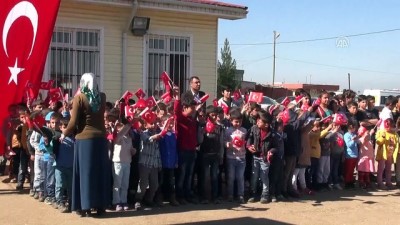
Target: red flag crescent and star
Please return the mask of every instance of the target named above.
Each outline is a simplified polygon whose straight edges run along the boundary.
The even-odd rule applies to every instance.
[[[3,102],[0,105],[0,120],[2,124],[2,133],[0,136],[0,147],[3,148],[5,139],[5,132],[3,124],[6,123],[8,115],[8,107],[13,104],[21,102],[26,94],[25,87],[28,81],[32,83],[34,87],[40,87],[44,68],[55,23],[60,3],[60,0],[53,0],[49,1],[43,0],[7,0],[1,2],[0,13],[0,30],[1,34],[0,55],[0,98]]]

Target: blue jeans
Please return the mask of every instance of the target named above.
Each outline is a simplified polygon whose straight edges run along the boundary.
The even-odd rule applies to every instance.
[[[26,175],[28,172],[28,163],[29,157],[25,150],[21,148],[19,152],[19,156],[20,161],[19,164],[18,181],[18,185],[21,185],[21,187],[24,183]]]
[[[129,185],[130,167],[130,163],[123,163],[113,162],[113,169],[112,167],[113,173],[113,198],[112,202],[114,205],[119,204],[126,204],[127,202],[127,197]]]
[[[202,170],[203,184],[199,184],[198,185],[202,187],[202,198],[205,199],[207,198],[206,191],[207,190],[210,183],[207,182],[211,181],[211,196],[213,200],[217,199],[218,195],[218,184],[219,162],[219,156],[216,154],[202,154],[202,158],[201,162]]]
[[[183,198],[190,198],[192,197],[191,190],[191,184],[194,167],[196,156],[196,151],[180,150],[178,155],[179,159],[179,166],[178,170],[179,172],[179,176],[177,184],[177,193],[178,197]]]
[[[49,154],[48,159],[46,155],[44,158],[46,170],[46,196],[49,197],[54,198],[55,196],[55,168],[54,163],[55,161],[54,156],[50,155]]]
[[[34,188],[36,192],[40,192],[44,193],[45,192],[45,188],[46,174],[47,170],[45,168],[44,155],[42,154],[35,154],[34,165],[34,174],[35,172],[34,179]]]
[[[262,183],[262,193],[261,197],[265,199],[269,197],[269,169],[270,165],[267,161],[266,163],[263,158],[259,157],[253,157],[252,178],[251,183],[253,198],[257,192],[258,182],[260,179]]]
[[[227,178],[228,186],[228,195],[229,197],[233,197],[234,191],[234,182],[236,179],[237,188],[237,192],[238,196],[243,196],[244,194],[244,174],[246,166],[246,160],[245,158],[241,159],[233,159],[227,158],[227,164],[228,180]]]
[[[64,203],[63,194],[66,190],[67,191],[67,195],[68,201],[71,205],[72,193],[72,182],[73,168],[62,167],[60,166],[56,166],[55,171],[55,181],[56,179],[55,188],[55,195],[56,201],[59,205],[59,203]]]

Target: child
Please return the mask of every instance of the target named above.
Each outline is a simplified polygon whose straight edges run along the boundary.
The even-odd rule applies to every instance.
[[[312,188],[318,191],[319,187],[319,186],[317,182],[319,165],[320,165],[319,161],[321,156],[321,146],[319,140],[321,135],[321,131],[320,131],[322,122],[316,121],[313,126],[312,130],[309,133],[309,138],[311,150],[310,154],[311,158],[311,176]]]
[[[374,151],[373,144],[371,138],[371,133],[372,135],[374,131],[373,129],[369,131],[364,127],[360,127],[358,131],[358,136],[360,137],[359,142],[360,140],[360,148],[359,146],[360,151],[358,163],[358,178],[359,184],[363,189],[369,188],[371,183],[370,178],[372,172],[375,172],[374,165]]]
[[[217,116],[217,106],[210,105],[206,107],[207,124],[206,124],[203,141],[201,145],[199,155],[201,163],[201,167],[202,179],[203,183],[200,183],[202,191],[201,192],[202,203],[207,204],[208,202],[206,193],[208,188],[207,181],[211,181],[211,197],[215,204],[219,204],[221,200],[217,199],[218,195],[218,180],[219,166],[223,159],[223,150],[221,144],[221,131],[220,126],[216,124]]]
[[[113,169],[112,167],[113,175],[113,198],[112,202],[115,206],[117,211],[128,210],[127,197],[129,184],[130,170],[130,164],[132,160],[133,154],[134,156],[137,150],[132,147],[131,126],[129,123],[124,125],[124,124],[117,122],[116,125],[117,134],[114,141],[114,150],[112,159],[113,163]]]
[[[172,119],[167,123],[169,118],[165,115],[163,118],[163,123],[165,127],[162,129],[166,131],[164,137],[160,141],[160,149],[162,165],[162,187],[164,194],[169,194],[169,201],[172,206],[180,206],[176,199],[175,186],[175,169],[178,165],[178,158],[177,145],[176,134],[174,130],[174,120]]]
[[[282,197],[283,174],[283,167],[284,163],[283,159],[284,151],[284,143],[286,138],[286,133],[283,132],[284,127],[282,122],[275,122],[275,132],[278,145],[279,146],[275,154],[269,154],[272,159],[273,160],[270,160],[271,165],[269,173],[270,185],[270,197],[272,202],[276,202],[285,200],[284,199],[283,195]]]
[[[328,188],[328,180],[331,169],[330,163],[331,159],[331,146],[330,137],[337,131],[335,130],[328,134],[331,136],[327,136],[329,131],[332,129],[332,125],[327,122],[316,122],[314,126],[310,133],[311,151],[311,156],[315,158],[319,157],[318,164],[318,168],[316,174],[316,186],[315,186],[318,191],[324,188]],[[322,132],[321,130],[322,127]]]
[[[383,183],[383,174],[385,169],[385,174],[386,186],[388,189],[392,188],[391,177],[392,171],[391,173],[391,168],[392,164],[396,162],[398,153],[399,143],[399,138],[398,134],[394,130],[394,120],[390,118],[383,121],[384,129],[379,129],[376,135],[376,140],[377,148],[376,159],[378,162],[377,180],[378,184],[378,188],[382,189],[386,189]]]
[[[34,188],[35,194],[33,195],[34,199],[38,199],[41,203],[45,200],[45,175],[46,173],[44,165],[44,157],[45,149],[41,148],[39,145],[42,135],[41,131],[37,130],[34,130],[31,135],[30,140],[29,140],[31,145],[35,152],[34,157]],[[36,116],[40,116],[41,112],[42,111],[36,111],[31,114],[31,119],[35,118]]]
[[[297,164],[293,174],[292,181],[293,190],[298,193],[299,193],[300,189],[304,194],[308,195],[312,195],[314,193],[309,189],[307,188],[306,184],[305,175],[307,167],[311,166],[311,147],[309,137],[309,133],[312,129],[313,128],[314,120],[307,119],[309,120],[302,126],[301,131],[301,152],[297,160]],[[299,180],[300,188],[298,188],[297,183]]]
[[[330,156],[331,160],[330,162],[331,166],[331,170],[330,173],[332,185],[330,187],[334,188],[338,190],[342,190],[342,188],[339,183],[339,170],[340,164],[342,161],[343,154],[344,150],[344,141],[343,132],[340,126],[334,125],[330,134],[329,133],[326,137],[330,142],[331,153]],[[324,149],[324,145],[322,143],[322,139],[321,141],[321,149]]]
[[[45,180],[46,186],[46,195],[45,204],[52,205],[55,201],[55,157],[54,153],[58,151],[59,143],[59,139],[61,135],[59,124],[62,117],[62,115],[56,112],[49,112],[46,116],[47,127],[49,131],[49,133],[43,137],[40,141],[40,148],[45,151],[44,156],[44,167],[46,171],[46,182]]]
[[[139,185],[140,189],[136,196],[137,201],[135,204],[135,209],[138,210],[142,209],[142,203],[144,203],[149,206],[153,206],[153,199],[158,188],[158,171],[162,168],[160,152],[159,143],[161,136],[157,130],[155,124],[155,120],[144,120],[144,126],[145,130],[141,134],[141,146],[139,162],[139,174],[140,178]],[[146,191],[147,187],[149,188],[147,197],[149,198],[144,202],[142,202]]]
[[[63,213],[71,212],[72,188],[73,161],[74,155],[74,145],[75,141],[73,136],[67,136],[60,139],[60,145],[58,150],[56,153],[56,159],[55,178],[56,182],[55,187],[55,199],[56,197],[55,207],[59,209]],[[60,130],[63,131],[67,128],[69,120],[65,119],[60,119]],[[63,198],[63,193],[68,193],[66,194],[68,205]]]
[[[268,153],[271,152],[270,154],[275,152],[277,147],[277,143],[276,138],[271,129],[270,126],[272,122],[272,117],[269,113],[261,111],[257,120],[257,124],[253,126],[250,130],[246,146],[249,151],[253,154],[253,161],[251,191],[251,196],[248,202],[255,202],[258,184],[258,180],[261,179],[263,185],[261,198],[260,203],[265,204],[270,202],[269,195],[269,171],[270,163],[268,157]]]
[[[354,182],[355,182],[353,174],[357,164],[358,156],[358,139],[356,131],[357,129],[357,124],[350,120],[347,127],[348,131],[345,133],[344,137],[344,141],[346,145],[345,155],[344,176],[345,187],[348,188],[354,188]]]
[[[26,109],[20,109],[19,112],[19,119],[21,123],[21,124],[18,130],[19,130],[20,135],[21,147],[19,153],[19,164],[18,179],[18,183],[16,187],[17,190],[23,190],[23,184],[25,180],[25,178],[28,173],[28,165],[29,155],[28,148],[27,143],[28,145],[27,137],[28,133],[27,133],[29,128],[28,127],[26,119],[28,115]]]
[[[228,181],[228,200],[233,202],[234,186],[234,182],[236,179],[238,198],[240,204],[245,204],[244,195],[244,172],[246,164],[246,160],[245,157],[246,153],[244,140],[247,132],[242,126],[241,128],[242,120],[242,116],[240,111],[233,111],[230,115],[230,119],[232,126],[226,129],[224,141],[225,140],[226,145],[227,149],[226,154],[227,159]]]
[[[180,204],[185,204],[189,201],[196,202],[192,195],[191,190],[192,178],[196,156],[197,138],[197,133],[198,123],[195,117],[196,111],[196,103],[194,99],[193,95],[188,94],[184,94],[181,100],[179,94],[179,89],[175,87],[174,90],[175,101],[174,104],[174,112],[176,117],[177,139],[178,152],[179,166],[178,165],[179,175],[177,185],[178,200]]]

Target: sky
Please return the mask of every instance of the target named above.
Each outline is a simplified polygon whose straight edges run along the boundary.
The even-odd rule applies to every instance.
[[[400,89],[400,15],[398,11],[400,7],[400,1],[392,0],[375,1],[371,0],[360,1],[328,0],[324,1],[310,0],[222,0],[226,2],[247,6],[248,10],[247,18],[238,20],[219,20],[218,43],[219,55],[225,39],[229,40],[232,56],[236,60],[237,68],[245,70],[244,80],[252,81],[263,84],[272,83],[273,51],[273,31],[280,33],[276,43],[276,63],[275,82],[296,83],[307,83],[318,84],[331,84],[340,85],[340,89],[348,88],[348,73],[350,73],[350,88],[361,92],[365,89]],[[317,41],[293,43],[279,43],[286,42],[325,38],[333,37],[333,39]],[[365,33],[381,32],[373,34]]]

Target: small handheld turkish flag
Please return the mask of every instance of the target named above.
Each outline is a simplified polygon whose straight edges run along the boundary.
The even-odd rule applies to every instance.
[[[237,147],[240,148],[244,145],[244,141],[240,138],[241,137],[235,136],[232,141],[232,144]]]
[[[203,103],[205,103],[209,97],[208,93],[207,95],[206,93],[204,96],[200,98],[200,102]]]
[[[138,99],[143,99],[146,95],[142,89],[140,88],[135,92],[135,96],[136,95]]]
[[[284,105],[282,106],[287,107],[290,102],[290,101],[289,97],[286,97],[282,100],[281,105]]]
[[[237,101],[242,98],[241,96],[241,92],[239,88],[238,90],[234,91],[233,96],[234,100]]]
[[[121,99],[124,99],[126,104],[127,102],[128,104],[129,98],[130,100],[133,96],[133,93],[132,93],[128,91],[127,91],[122,95]]]
[[[248,102],[252,102],[261,103],[263,100],[263,93],[261,92],[250,92],[249,99],[248,97]]]
[[[364,126],[360,126],[360,128],[359,128],[357,133],[359,134],[357,135],[361,137],[364,136],[364,134],[368,131]]]
[[[213,101],[213,106],[216,107],[218,106],[218,101],[219,100],[215,99]]]
[[[295,97],[295,99],[296,105],[300,103],[305,97],[303,95],[299,95]]]
[[[45,118],[39,113],[38,113],[34,116],[36,117],[33,117],[31,121],[32,121],[32,124],[36,126],[39,129],[45,125],[46,123]]]
[[[53,88],[55,89],[50,89],[49,94],[50,96],[50,100],[53,102],[62,101],[63,99],[63,94],[61,88]]]
[[[334,115],[333,122],[334,123],[337,125],[346,125],[348,121],[346,115],[342,113],[337,113]]]
[[[169,104],[167,103],[171,102],[172,98],[170,94],[170,92],[168,92],[164,93],[161,97],[161,99],[162,99],[164,103]]]
[[[125,106],[125,117],[127,118],[131,118],[131,119],[135,117],[135,113],[136,111],[134,106],[126,105]]]
[[[206,124],[206,128],[205,129],[207,133],[212,133],[215,129],[215,124],[209,120],[208,120]]]
[[[40,89],[46,90],[50,90],[53,86],[54,80],[50,80],[47,82],[41,82],[40,87]]]
[[[151,124],[155,122],[157,118],[156,114],[152,112],[149,108],[147,108],[141,113],[141,117],[148,123]]]
[[[146,103],[147,107],[152,108],[157,104],[155,99],[154,96],[149,97],[146,101]]]
[[[164,84],[165,88],[166,91],[168,92],[172,89],[173,85],[172,86],[172,81],[169,76],[167,72],[164,71],[161,75],[160,77]]]
[[[337,145],[340,147],[344,147],[344,141],[342,137],[338,136],[336,140]]]
[[[321,100],[322,99],[318,98],[317,99],[313,101],[312,106],[319,106],[321,102]]]

